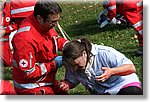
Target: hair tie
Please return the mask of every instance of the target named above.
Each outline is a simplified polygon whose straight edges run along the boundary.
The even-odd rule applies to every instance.
[[[81,40],[80,39],[76,40],[81,43]]]

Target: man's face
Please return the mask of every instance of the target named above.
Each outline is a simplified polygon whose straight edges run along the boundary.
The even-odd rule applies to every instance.
[[[38,21],[40,24],[42,26],[47,29],[51,29],[52,28],[55,26],[57,26],[58,21],[60,18],[60,14],[52,14],[54,15],[49,15],[47,19],[46,18],[45,23],[42,17],[42,19]]]

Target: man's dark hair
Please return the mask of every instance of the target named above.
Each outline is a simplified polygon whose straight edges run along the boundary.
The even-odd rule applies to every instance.
[[[44,20],[45,21],[48,17],[49,13],[50,15],[57,14],[58,14],[62,12],[62,10],[60,6],[54,1],[50,0],[40,0],[35,4],[34,11],[34,16],[37,17],[35,16],[40,15]]]

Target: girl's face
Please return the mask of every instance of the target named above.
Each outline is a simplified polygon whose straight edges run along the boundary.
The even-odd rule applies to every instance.
[[[85,69],[87,59],[87,55],[85,51],[84,50],[82,56],[79,57],[74,60],[75,63],[77,67],[81,69]]]

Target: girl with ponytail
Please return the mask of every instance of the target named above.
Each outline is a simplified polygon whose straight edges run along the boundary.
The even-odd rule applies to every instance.
[[[62,90],[66,91],[76,86],[80,83],[82,83],[86,88],[89,92],[91,94],[98,94],[103,95],[108,94],[131,95],[137,95],[142,94],[142,90],[141,83],[135,73],[136,71],[135,67],[131,60],[129,59],[123,54],[119,52],[113,48],[106,46],[99,45],[93,44],[87,39],[86,38],[82,38],[82,39],[70,41],[64,47],[62,53],[63,55],[63,59],[62,57],[64,67],[66,68],[65,79],[61,82],[60,87]]]

